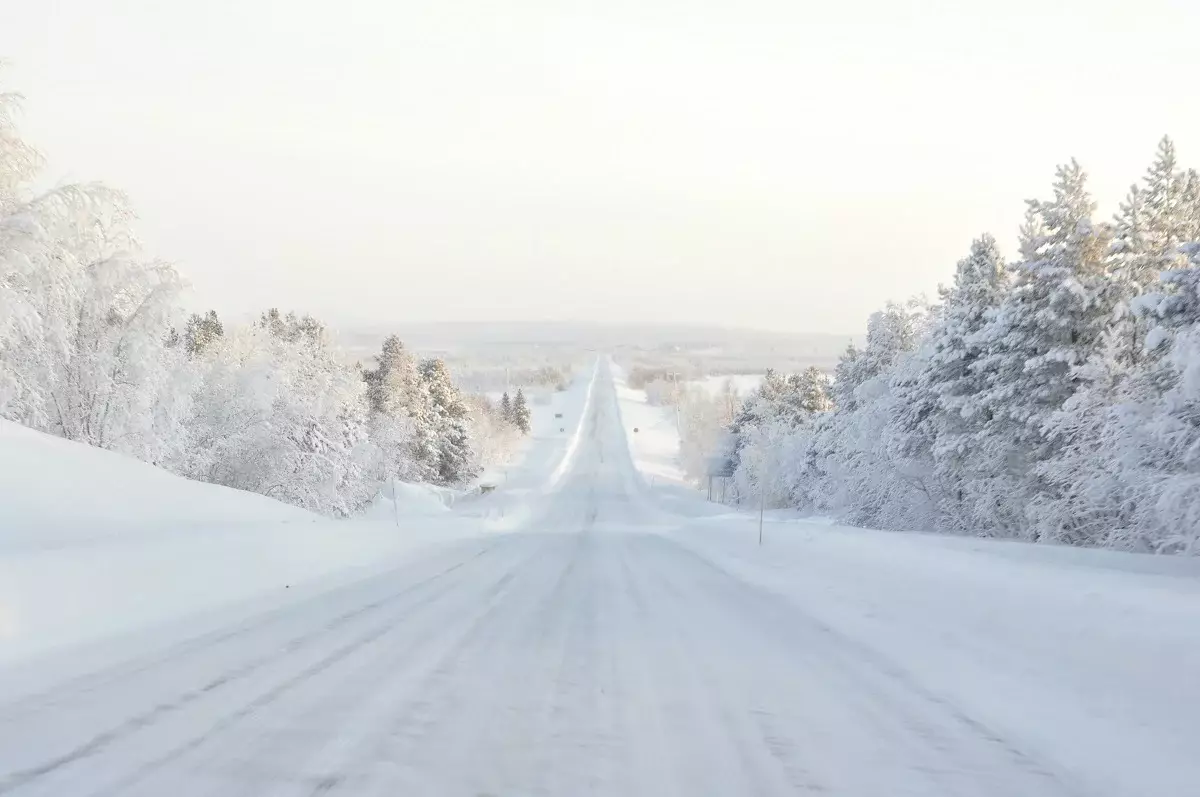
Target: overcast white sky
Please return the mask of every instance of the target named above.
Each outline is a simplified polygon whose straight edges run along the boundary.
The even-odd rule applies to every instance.
[[[152,253],[178,262],[194,286],[194,303],[237,315],[271,305],[309,310],[339,323],[479,319],[561,319],[705,322],[800,331],[859,332],[872,309],[945,282],[977,232],[992,230],[1010,252],[1026,197],[1047,194],[1055,164],[1076,155],[1093,174],[1095,192],[1108,212],[1143,170],[1163,132],[1175,137],[1185,164],[1200,165],[1200,102],[1196,102],[1200,5],[1192,0],[992,0],[809,2],[805,0],[435,0],[3,0],[0,56],[12,62],[1,83],[27,95],[23,131],[48,155],[50,181],[102,179],[132,194]]]

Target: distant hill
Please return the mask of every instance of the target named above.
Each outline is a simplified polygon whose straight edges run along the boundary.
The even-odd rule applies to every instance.
[[[468,361],[477,365],[540,362],[576,362],[592,352],[610,352],[623,362],[662,365],[674,364],[702,373],[760,373],[769,367],[790,371],[811,365],[829,369],[850,342],[859,342],[858,336],[828,333],[789,333],[699,325],[629,325],[564,322],[447,322],[344,328],[338,335],[339,342],[354,358],[366,360],[372,357],[388,334],[398,334],[408,347],[423,354],[443,356],[452,361]]]

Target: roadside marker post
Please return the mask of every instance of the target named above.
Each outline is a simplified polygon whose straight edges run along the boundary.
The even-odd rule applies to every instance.
[[[765,509],[765,486],[760,485],[760,511],[759,526],[758,545],[761,547],[763,543],[763,528]]]
[[[396,488],[396,479],[393,474],[392,481],[392,497],[394,513],[395,527],[400,528],[398,512],[398,500]]]

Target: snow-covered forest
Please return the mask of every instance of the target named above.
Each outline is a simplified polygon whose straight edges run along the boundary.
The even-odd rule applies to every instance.
[[[349,364],[320,320],[270,308],[251,324],[229,325],[214,311],[187,317],[182,304],[183,281],[172,264],[145,257],[133,232],[133,210],[124,194],[100,184],[61,185],[39,193],[31,188],[42,162],[39,153],[19,137],[14,120],[20,97],[0,93],[0,417],[65,438],[128,454],[185,477],[255,492],[325,514],[345,517],[368,503],[389,478],[458,486],[510,452],[529,420],[494,407],[485,397],[462,395],[442,359],[419,359],[394,336],[386,339],[373,370]]]
[[[935,303],[921,300],[889,305],[869,318],[865,346],[846,350],[831,381],[815,369],[787,377],[773,372],[732,418],[724,446],[734,463],[737,500],[757,500],[764,490],[767,505],[840,515],[857,524],[888,529],[918,529],[1167,553],[1200,553],[1200,174],[1180,168],[1172,142],[1164,138],[1147,173],[1129,192],[1112,221],[1098,220],[1084,171],[1074,162],[1059,168],[1050,198],[1029,202],[1015,258],[1006,260],[990,235],[976,240]]]

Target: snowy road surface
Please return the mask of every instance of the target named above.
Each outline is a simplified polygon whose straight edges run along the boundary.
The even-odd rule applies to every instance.
[[[892,640],[864,636],[861,624],[831,625],[836,613],[747,575],[747,559],[720,559],[719,550],[682,539],[681,523],[655,510],[634,473],[607,373],[601,373],[572,467],[522,530],[460,540],[406,561],[394,570],[95,671],[86,671],[34,693],[0,696],[0,795],[457,795],[505,797],[596,795],[848,795],[872,797],[907,795],[1185,795],[1200,787],[1195,646],[1170,636],[1194,620],[1195,602],[1163,610],[1165,638],[1178,644],[1171,659],[1163,652],[1158,681],[1138,667],[1158,661],[1153,628],[1132,658],[1083,662],[1112,681],[1081,671],[1081,687],[1026,721],[996,724],[975,705],[1029,699],[1021,677],[1036,679],[1048,663],[973,656],[989,627],[954,625],[952,611],[923,619],[904,612],[920,603],[923,572],[896,579],[894,628],[912,627],[945,644],[902,661]],[[943,659],[995,675],[981,684],[988,700],[967,701],[926,675]],[[861,573],[842,555],[813,567],[852,598]],[[1114,699],[1105,706],[1088,686],[1126,683],[1147,701]],[[1163,577],[1187,599],[1196,599],[1193,581]],[[992,592],[999,633],[1008,593]],[[981,597],[946,594],[946,606]]]

